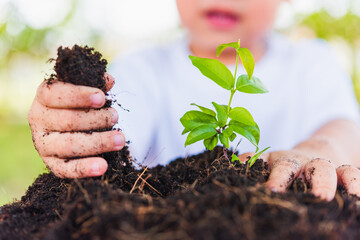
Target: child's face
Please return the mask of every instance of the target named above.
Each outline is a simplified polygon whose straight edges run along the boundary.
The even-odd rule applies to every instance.
[[[178,10],[184,27],[188,29],[192,46],[198,46],[210,50],[216,48],[220,43],[235,42],[240,38],[243,46],[247,46],[250,42],[258,42],[264,39],[265,33],[271,28],[279,3],[284,0],[177,0]]]

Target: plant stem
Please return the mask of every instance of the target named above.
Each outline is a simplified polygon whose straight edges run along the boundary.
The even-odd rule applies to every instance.
[[[236,52],[236,62],[234,76],[234,86],[236,83],[236,79],[238,64],[239,58],[239,54],[237,50]]]
[[[227,109],[227,115],[229,115],[230,108],[233,96],[236,91],[236,79],[238,64],[239,58],[239,54],[237,50],[236,52],[236,62],[235,66],[234,79],[234,86],[232,90],[231,88],[231,93],[230,98]]]
[[[230,98],[227,109],[227,115],[229,115],[230,108],[233,96],[235,92],[235,89],[231,89],[231,93]]]

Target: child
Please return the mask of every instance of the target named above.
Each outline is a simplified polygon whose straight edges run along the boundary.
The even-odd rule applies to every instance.
[[[107,168],[106,160],[98,157],[89,157],[100,153],[122,149],[125,143],[125,136],[131,140],[130,148],[133,155],[139,160],[151,161],[157,156],[153,164],[164,164],[177,157],[200,152],[205,150],[201,142],[184,148],[185,136],[181,136],[182,127],[178,119],[189,109],[192,102],[208,107],[211,101],[227,104],[229,96],[210,80],[204,78],[188,59],[188,54],[210,58],[216,58],[216,46],[241,39],[241,45],[252,52],[257,63],[254,74],[268,87],[269,93],[261,95],[239,95],[233,99],[233,105],[248,108],[261,130],[260,147],[272,146],[272,152],[262,155],[269,163],[271,171],[267,186],[274,191],[284,191],[295,177],[305,177],[312,185],[312,193],[328,201],[334,197],[337,183],[343,183],[350,193],[360,195],[360,171],[351,165],[358,166],[357,157],[360,151],[356,144],[360,141],[360,135],[358,110],[348,78],[335,62],[326,45],[318,41],[307,41],[294,45],[284,38],[271,32],[271,27],[278,7],[282,0],[254,0],[250,1],[236,0],[176,0],[181,20],[188,33],[187,39],[181,39],[163,46],[140,50],[117,59],[111,66],[110,73],[117,79],[113,91],[119,103],[131,112],[126,112],[120,109],[87,110],[101,107],[105,101],[104,93],[97,89],[57,82],[49,86],[40,85],[29,115],[29,119],[36,148],[47,166],[59,177],[77,178],[103,175]],[[119,120],[119,127],[125,132],[112,131],[88,135],[81,133],[58,133],[63,132],[97,129],[113,126]],[[235,54],[228,48],[218,59],[234,70]],[[251,146],[244,140],[239,147],[243,161],[250,154]],[[107,90],[112,89],[115,80],[107,74]],[[63,161],[70,157],[80,158],[75,161]]]

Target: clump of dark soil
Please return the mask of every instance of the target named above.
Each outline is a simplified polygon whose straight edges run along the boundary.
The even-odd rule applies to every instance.
[[[78,85],[83,85],[103,89],[104,85],[105,85],[104,74],[106,72],[107,60],[103,59],[101,54],[93,49],[86,46],[82,47],[75,45],[71,48],[65,47],[59,47],[57,51],[58,56],[55,61],[55,65],[54,70],[55,70],[57,79],[60,81],[72,83]]]
[[[273,193],[261,186],[269,177],[268,165],[259,158],[250,169],[248,164],[232,163],[228,160],[232,154],[229,150],[226,157],[222,148],[218,147],[211,151],[206,151],[198,155],[174,160],[169,165],[136,169],[127,149],[101,155],[108,161],[109,169],[103,177],[80,179],[59,179],[50,172],[39,176],[19,201],[0,207],[0,239],[157,239],[293,239],[360,239],[360,209],[359,198],[348,195],[341,185],[334,200],[325,203],[309,193],[309,186],[301,180],[296,180],[286,194]]]

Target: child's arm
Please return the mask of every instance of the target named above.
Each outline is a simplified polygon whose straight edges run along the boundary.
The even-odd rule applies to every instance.
[[[335,195],[337,184],[342,183],[346,188],[350,194],[355,194],[360,196],[360,170],[356,168],[360,166],[360,149],[359,145],[360,141],[360,130],[359,125],[349,120],[340,119],[329,122],[322,127],[307,140],[299,144],[289,151],[278,151],[265,154],[261,157],[268,161],[271,168],[271,173],[267,182],[267,186],[274,191],[285,191],[296,177],[304,177],[311,185],[313,194],[327,200],[332,200]],[[246,158],[249,154],[242,154],[242,159]]]
[[[111,151],[120,150],[124,145],[125,139],[123,134],[118,131],[94,132],[91,134],[78,131],[88,131],[112,127],[117,122],[118,116],[114,108],[97,109],[105,105],[105,95],[100,89],[83,86],[77,86],[67,83],[55,81],[49,85],[45,80],[39,87],[33,103],[28,115],[28,119],[32,132],[34,144],[41,157],[50,170],[59,177],[74,178],[97,176],[103,175],[107,169],[107,163],[103,158],[97,157],[88,157]],[[114,79],[110,76],[105,78],[107,91],[111,89],[114,83]],[[65,161],[68,159],[75,159],[70,161]]]

